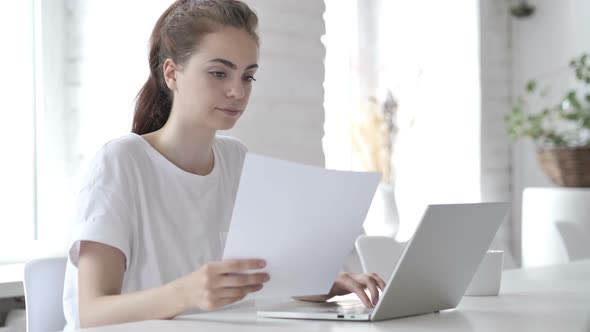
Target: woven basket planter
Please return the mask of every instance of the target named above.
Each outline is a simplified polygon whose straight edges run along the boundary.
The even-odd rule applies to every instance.
[[[537,156],[543,172],[557,185],[569,187],[590,187],[590,147],[577,147],[575,148],[539,148],[537,151]]]

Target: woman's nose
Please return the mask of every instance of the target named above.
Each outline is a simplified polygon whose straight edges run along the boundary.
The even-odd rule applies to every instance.
[[[242,99],[245,95],[245,89],[243,85],[243,81],[241,79],[239,80],[241,81],[232,83],[228,90],[227,95],[228,97],[238,99]]]

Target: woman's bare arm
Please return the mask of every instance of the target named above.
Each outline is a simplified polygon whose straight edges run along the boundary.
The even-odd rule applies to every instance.
[[[267,273],[238,274],[243,271],[257,269],[264,267],[264,262],[256,259],[242,260],[233,260],[209,263],[193,273],[161,286],[136,292],[121,294],[126,261],[123,253],[116,248],[96,242],[82,241],[80,245],[80,255],[78,267],[79,313],[81,327],[87,327],[152,319],[166,319],[174,317],[188,309],[197,308],[205,310],[212,310],[237,301],[245,297],[248,293],[258,291],[269,278]]]
[[[79,314],[81,327],[86,327],[150,319],[163,319],[173,317],[184,311],[186,304],[182,297],[182,284],[180,280],[158,287],[142,291],[121,295],[121,291],[125,269],[125,257],[121,251],[113,247],[96,242],[82,241],[80,245],[80,256],[78,265],[79,295]]]

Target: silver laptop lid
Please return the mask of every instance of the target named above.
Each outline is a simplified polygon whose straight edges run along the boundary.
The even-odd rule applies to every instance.
[[[383,293],[383,297],[373,312],[372,320],[387,319],[433,312],[456,307],[459,303],[499,227],[508,215],[508,203],[475,203],[473,204],[458,204],[430,205],[426,210],[421,222],[412,238],[406,247]]]

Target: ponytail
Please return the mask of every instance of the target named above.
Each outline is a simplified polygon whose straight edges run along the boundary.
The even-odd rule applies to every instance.
[[[149,78],[140,91],[137,98],[133,122],[132,132],[141,135],[156,131],[162,128],[168,119],[172,105],[170,96],[160,88],[156,80],[152,74],[150,74]]]
[[[162,70],[161,55],[163,40],[166,36],[164,34],[166,21],[169,15],[177,8],[178,1],[169,7],[160,17],[155,25],[150,38],[149,59],[150,74],[146,82],[137,95],[134,115],[132,127],[132,132],[141,135],[156,131],[162,128],[168,119],[171,111],[172,103],[172,99],[171,92],[165,83]]]

